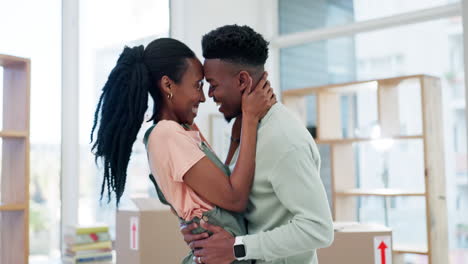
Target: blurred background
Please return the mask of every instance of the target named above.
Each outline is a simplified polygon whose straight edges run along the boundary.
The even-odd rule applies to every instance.
[[[272,84],[277,94],[290,89],[329,84],[416,74],[429,74],[440,78],[443,92],[443,120],[449,228],[449,247],[452,264],[468,263],[468,193],[466,109],[463,28],[468,16],[465,0],[231,0],[98,0],[42,0],[0,0],[0,53],[32,58],[31,109],[30,264],[53,263],[60,258],[61,227],[70,224],[90,225],[102,222],[110,226],[111,236],[115,236],[115,207],[113,202],[99,201],[101,178],[91,153],[89,144],[93,115],[100,91],[124,46],[145,45],[157,37],[174,37],[184,42],[195,51],[201,60],[201,37],[210,30],[226,24],[249,25],[270,41],[270,55],[267,66]],[[200,109],[196,122],[223,159],[227,151],[229,125],[224,122],[212,101],[208,100]],[[416,198],[397,198],[392,203],[394,220],[404,224],[402,233],[393,234],[402,240],[411,241],[417,232],[425,232],[425,227],[418,227],[425,217],[422,202]],[[134,196],[156,196],[147,176],[149,172],[143,144],[135,144],[128,173],[133,179],[128,182],[122,202],[123,207]],[[392,166],[402,171],[400,180],[422,169],[392,158],[407,149],[421,149],[409,143],[397,147],[397,154],[387,154],[388,165],[383,160],[361,163],[373,154],[363,145],[359,164],[372,173],[378,174]],[[374,212],[380,203],[364,198],[358,213],[361,221],[383,222],[383,216]],[[62,166],[67,148],[76,150],[71,159],[77,170]],[[426,256],[414,255],[405,259],[407,263],[427,263]],[[373,109],[375,102],[369,101],[356,110],[363,113]],[[408,91],[404,98],[410,102],[418,96]],[[372,184],[372,177],[363,174],[361,182]],[[316,121],[312,112],[306,122],[312,127]],[[308,111],[314,112],[314,98],[308,101]],[[323,181],[327,185],[326,158]],[[77,136],[64,137],[72,129]],[[71,74],[72,78],[63,78],[65,72]],[[64,98],[73,104],[64,104]],[[69,80],[79,80],[70,85]],[[145,132],[146,123],[140,132]],[[322,153],[328,153],[324,146]]]

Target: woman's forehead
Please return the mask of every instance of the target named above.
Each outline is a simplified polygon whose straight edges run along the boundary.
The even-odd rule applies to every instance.
[[[202,65],[198,59],[189,59],[188,62],[188,67],[186,72],[190,77],[195,78],[198,80],[200,80],[204,78],[203,66]]]

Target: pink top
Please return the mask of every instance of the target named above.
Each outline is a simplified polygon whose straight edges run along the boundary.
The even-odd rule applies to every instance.
[[[201,218],[203,212],[213,209],[214,205],[197,195],[194,190],[184,183],[183,178],[186,172],[194,165],[205,156],[204,152],[200,149],[202,139],[199,131],[187,131],[180,125],[173,121],[163,120],[158,122],[150,134],[147,148],[150,166],[151,171],[166,199],[173,207],[179,216],[187,221],[197,216]]]

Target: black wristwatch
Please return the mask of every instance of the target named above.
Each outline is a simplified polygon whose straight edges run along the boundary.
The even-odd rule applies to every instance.
[[[245,246],[243,242],[243,238],[242,236],[239,236],[235,237],[235,242],[233,247],[234,253],[234,255],[237,260],[245,260],[246,258],[246,253]]]

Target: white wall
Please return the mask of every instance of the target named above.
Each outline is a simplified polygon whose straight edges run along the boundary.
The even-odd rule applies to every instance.
[[[463,27],[465,32],[467,32],[468,24],[468,0],[462,0],[462,13]],[[465,64],[464,70],[465,76],[468,76],[468,34],[463,34],[464,46],[464,66]],[[465,105],[468,101],[468,81],[465,81]],[[466,115],[466,121],[468,125],[468,107],[465,107]],[[468,128],[467,131],[467,139],[468,137]]]
[[[171,37],[180,40],[189,46],[197,55],[199,59],[203,62],[201,47],[201,39],[203,35],[216,28],[224,25],[231,24],[247,25],[263,35],[268,40],[270,41],[276,31],[275,20],[275,11],[276,0],[221,0],[171,0]],[[208,137],[209,133],[209,115],[213,113],[218,113],[216,106],[211,99],[207,97],[206,103],[201,106],[199,112],[196,122],[203,134]],[[274,71],[272,64],[274,52],[270,46],[270,57],[267,63],[267,69],[269,72],[269,77],[273,87],[280,88],[276,84]],[[209,85],[205,84],[205,92],[207,95]]]

